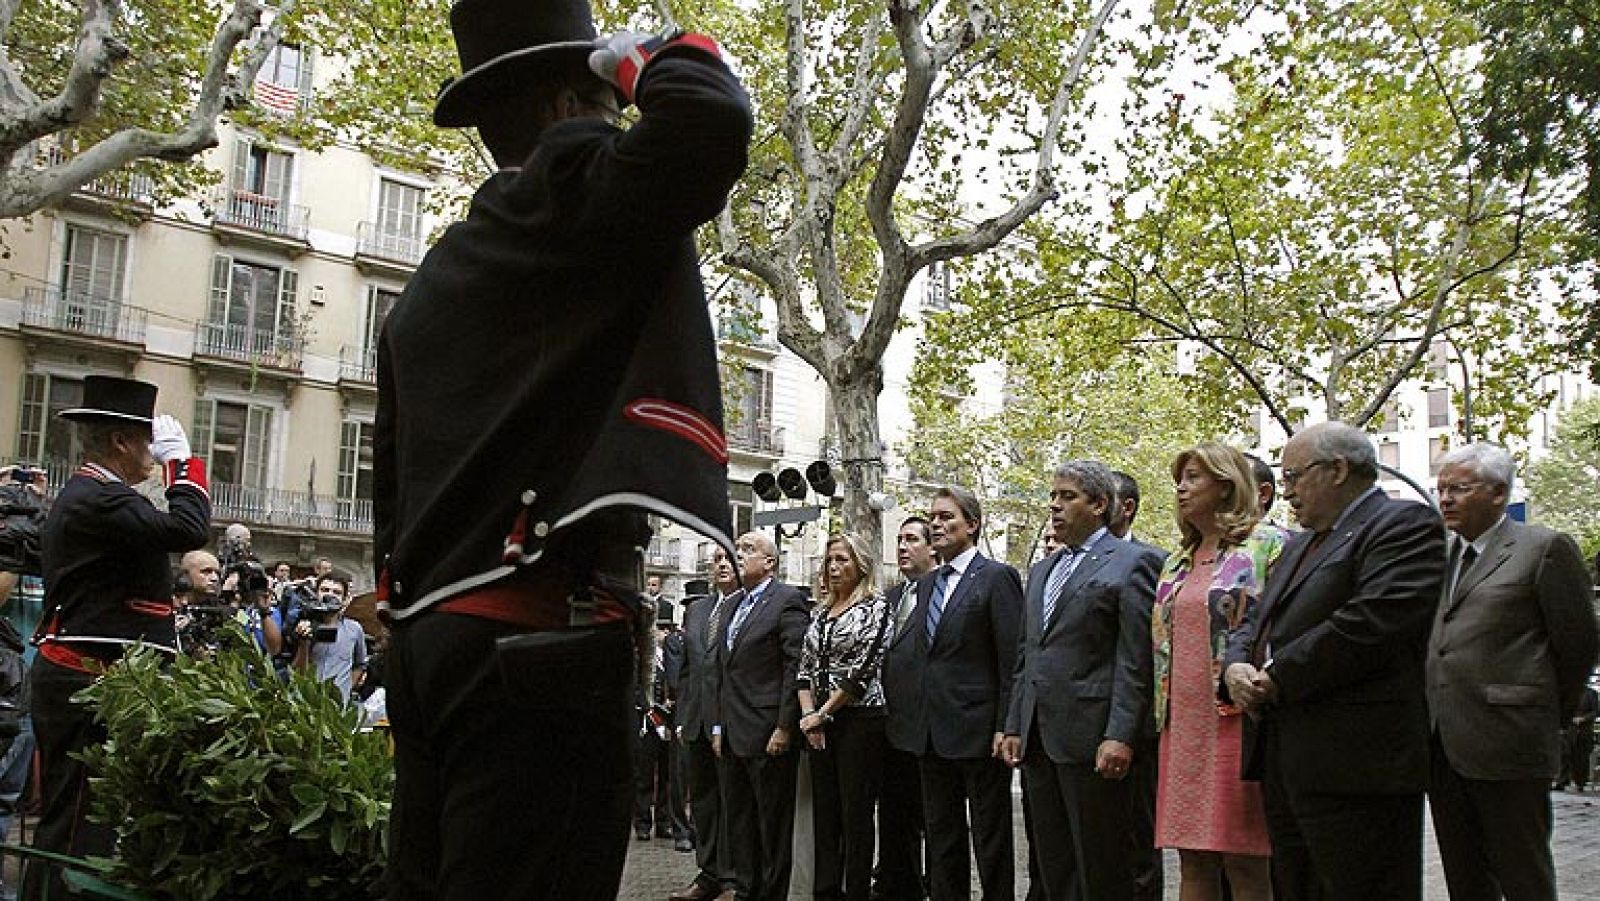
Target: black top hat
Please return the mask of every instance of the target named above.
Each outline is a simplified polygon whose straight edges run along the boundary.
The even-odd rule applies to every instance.
[[[84,378],[83,406],[62,410],[58,415],[63,418],[76,421],[120,420],[152,425],[158,388],[152,383],[110,376],[90,375]]]
[[[588,72],[587,58],[595,48],[596,32],[588,0],[456,0],[451,9],[450,20],[463,72],[462,76],[445,82],[437,98],[432,120],[441,127],[462,127],[476,124],[482,112],[503,92],[553,70]]]

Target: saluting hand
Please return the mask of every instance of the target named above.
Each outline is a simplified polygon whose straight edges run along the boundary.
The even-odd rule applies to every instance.
[[[163,464],[176,460],[185,460],[192,456],[190,445],[183,427],[174,417],[165,414],[154,418],[152,425],[152,439],[150,447],[151,454],[158,464]]]

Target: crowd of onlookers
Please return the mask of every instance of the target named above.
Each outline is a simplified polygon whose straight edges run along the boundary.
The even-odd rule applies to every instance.
[[[1020,769],[1030,898],[1116,900],[1162,896],[1161,848],[1177,850],[1182,899],[1421,898],[1423,799],[1430,805],[1451,897],[1553,898],[1551,784],[1586,784],[1597,642],[1591,575],[1570,537],[1506,517],[1515,476],[1510,455],[1492,444],[1466,445],[1441,460],[1434,507],[1383,493],[1371,440],[1357,429],[1331,422],[1302,430],[1285,447],[1280,472],[1221,443],[1203,443],[1176,454],[1171,469],[1181,543],[1170,554],[1137,538],[1138,484],[1095,461],[1067,461],[1051,475],[1046,551],[1026,575],[979,552],[985,520],[977,496],[954,485],[938,490],[926,515],[906,517],[898,532],[898,578],[880,585],[873,551],[852,534],[831,537],[815,596],[777,580],[777,548],[759,531],[738,537],[735,556],[715,552],[709,584],[691,582],[680,605],[649,584],[660,631],[655,688],[641,701],[636,838],[664,837],[697,854],[698,876],[671,900],[787,898],[795,847],[812,847],[811,888],[816,898],[967,899],[975,861],[984,898],[1011,899],[1017,887],[1012,782]],[[809,761],[811,842],[793,843],[798,762]],[[1276,525],[1266,516],[1281,488],[1300,531]]]

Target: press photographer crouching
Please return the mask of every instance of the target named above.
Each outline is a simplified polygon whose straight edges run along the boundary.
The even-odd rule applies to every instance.
[[[345,617],[344,612],[349,603],[348,586],[344,579],[329,575],[321,577],[316,584],[316,597],[301,602],[301,616],[292,631],[296,645],[292,662],[297,669],[313,668],[319,680],[335,683],[344,702],[348,702],[354,689],[359,688],[364,677],[367,660],[365,635],[359,623]]]

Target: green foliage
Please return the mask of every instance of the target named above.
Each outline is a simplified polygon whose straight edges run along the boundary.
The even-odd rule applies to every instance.
[[[1529,3],[1518,0],[1456,0],[1456,7],[1475,22],[1484,35],[1480,108],[1474,122],[1479,153],[1507,177],[1520,178],[1535,172],[1570,177],[1581,186],[1572,203],[1584,241],[1576,250],[1577,259],[1591,261],[1600,255],[1600,15],[1593,3],[1574,0]],[[1600,345],[1600,303],[1592,293],[1578,313],[1575,351],[1589,353],[1591,373],[1600,380],[1600,358],[1593,353]]]
[[[1600,550],[1600,440],[1600,395],[1572,405],[1563,412],[1547,454],[1529,468],[1526,478],[1530,504],[1530,520],[1571,534],[1591,561]]]
[[[933,480],[969,485],[984,498],[990,523],[1007,523],[1013,538],[1007,545],[1008,562],[1026,567],[1048,519],[1048,493],[1052,470],[1063,461],[1076,458],[1097,459],[1136,478],[1143,497],[1136,529],[1144,539],[1172,548],[1177,544],[1169,464],[1179,450],[1205,439],[1225,437],[1236,425],[1225,414],[1209,415],[1191,399],[1174,371],[1171,348],[1145,348],[1139,353],[1122,353],[1125,323],[1107,312],[1076,316],[1055,314],[1040,329],[1013,330],[974,346],[963,343],[963,317],[956,313],[931,320],[912,382],[914,437],[902,450],[914,470]],[[954,403],[952,397],[969,389],[972,363],[985,359],[998,361],[1006,370],[1005,402],[997,410],[982,412]]]
[[[1554,182],[1500,180],[1465,153],[1464,115],[1473,100],[1476,31],[1431,0],[1363,0],[1329,12],[1320,2],[1289,0],[1251,11],[1229,0],[1207,0],[1157,17],[1145,33],[1118,148],[1119,166],[1096,186],[1106,194],[1103,217],[1057,219],[1031,228],[1030,266],[998,261],[972,305],[971,327],[980,330],[1047,329],[1053,311],[1107,310],[1129,317],[1142,338],[1182,342],[1199,355],[1182,381],[1207,407],[1233,417],[1262,404],[1289,431],[1313,405],[1330,418],[1369,423],[1401,381],[1421,377],[1433,342],[1448,338],[1472,375],[1476,436],[1515,434],[1546,398],[1526,390],[1528,374],[1560,368],[1559,337],[1540,313],[1543,299],[1572,293],[1571,232],[1558,214],[1565,192]],[[1229,32],[1243,27],[1258,39],[1228,43]],[[1192,101],[1188,90],[1221,99],[1209,106]]]
[[[394,772],[381,734],[357,732],[361,711],[342,704],[333,686],[299,672],[286,684],[271,676],[271,664],[251,646],[223,651],[212,661],[177,660],[171,663],[154,651],[136,650],[78,697],[94,705],[110,733],[105,744],[83,752],[90,770],[95,819],[116,826],[119,840],[110,879],[139,890],[182,899],[365,899],[383,870]]]

